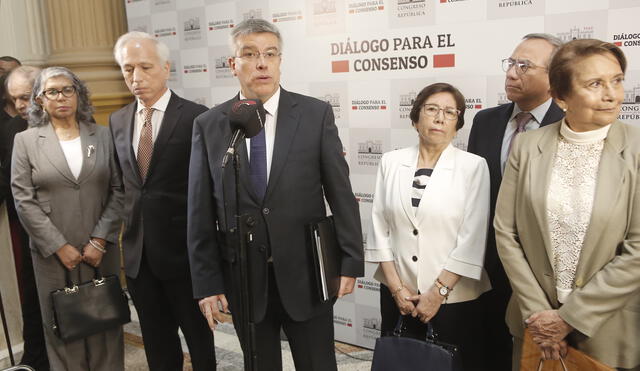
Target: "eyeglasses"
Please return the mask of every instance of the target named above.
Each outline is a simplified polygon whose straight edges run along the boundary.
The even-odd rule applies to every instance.
[[[424,104],[422,107],[422,112],[426,115],[430,117],[435,117],[442,111],[445,119],[450,120],[454,120],[458,118],[460,111],[456,109],[449,107],[442,108],[435,104]]]
[[[269,50],[261,53],[257,51],[251,50],[244,50],[240,56],[236,56],[236,58],[240,58],[247,62],[254,62],[258,61],[262,56],[266,62],[270,63],[274,61],[281,56],[281,53],[276,50]]]
[[[546,70],[546,67],[538,66],[527,60],[523,60],[510,58],[502,59],[502,68],[504,72],[508,72],[511,68],[515,66],[515,70],[517,74],[521,75],[526,73],[530,69],[540,68]]]
[[[70,98],[75,94],[76,90],[75,86],[66,86],[59,90],[54,88],[46,89],[43,93],[44,96],[51,100],[54,100],[58,98],[61,93],[65,98]]]

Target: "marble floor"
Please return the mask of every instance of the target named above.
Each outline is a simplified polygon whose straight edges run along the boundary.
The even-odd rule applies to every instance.
[[[215,333],[216,356],[218,363],[217,371],[232,371],[243,370],[243,358],[239,342],[234,329],[230,323],[223,323],[218,326]],[[127,371],[144,371],[148,370],[143,348],[139,325],[135,311],[132,306],[132,322],[125,326],[125,367]],[[359,371],[370,370],[371,366],[372,351],[341,343],[336,342],[336,355],[339,371]],[[281,342],[283,358],[283,370],[295,370],[288,343],[284,341]],[[184,371],[192,370],[189,360],[189,354],[185,353]],[[183,350],[188,350],[183,338]]]

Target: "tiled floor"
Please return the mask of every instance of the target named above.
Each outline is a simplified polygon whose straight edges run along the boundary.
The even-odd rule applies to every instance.
[[[225,323],[218,326],[215,333],[216,359],[217,357],[219,371],[230,371],[243,370],[243,358],[240,346],[232,324]],[[125,326],[125,367],[127,371],[144,371],[148,370],[144,353],[142,340],[135,310],[132,306],[132,322]],[[336,356],[338,363],[338,371],[359,371],[370,370],[371,366],[372,351],[340,343],[336,343]],[[295,370],[288,343],[284,341],[282,342],[283,370]],[[191,370],[188,353],[185,353],[185,363],[184,370]],[[183,350],[187,351],[187,347],[183,340]]]

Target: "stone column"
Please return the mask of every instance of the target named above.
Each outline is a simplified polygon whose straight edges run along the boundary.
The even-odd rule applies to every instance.
[[[45,0],[50,42],[50,54],[46,64],[50,66],[56,65],[68,67],[87,83],[92,94],[92,102],[96,110],[95,117],[97,122],[104,125],[108,124],[108,115],[132,99],[123,81],[121,73],[113,57],[112,50],[117,38],[127,30],[124,2],[120,0]]]
[[[9,55],[18,58],[24,65],[44,66],[49,53],[46,9],[44,5],[44,0],[2,0],[0,3],[0,36],[0,50],[2,50],[2,55]]]

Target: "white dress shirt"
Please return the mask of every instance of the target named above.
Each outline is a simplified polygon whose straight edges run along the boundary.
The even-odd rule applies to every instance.
[[[522,111],[517,104],[514,104],[514,108],[509,121],[506,127],[501,148],[501,170],[503,174],[504,172],[506,160],[507,161],[510,143],[513,136],[517,129],[517,124],[515,118],[516,115]],[[525,126],[525,131],[538,129],[552,103],[552,99],[550,97],[547,101],[530,111],[534,119],[529,121]]]
[[[279,86],[275,94],[265,102],[263,102],[263,106],[267,113],[266,115],[264,131],[265,130],[266,151],[267,171],[267,182],[269,179],[270,171],[273,153],[277,120],[277,116],[280,94],[280,89]],[[247,155],[250,160],[250,138],[246,138]],[[248,99],[240,91],[240,100]]]
[[[154,109],[152,116],[152,141],[155,143],[171,96],[171,90],[167,88],[164,94],[150,108]],[[144,115],[143,110],[145,107],[143,103],[138,99],[135,118],[134,128],[132,140],[132,145],[134,153],[137,159],[138,147],[142,128],[144,124]]]

